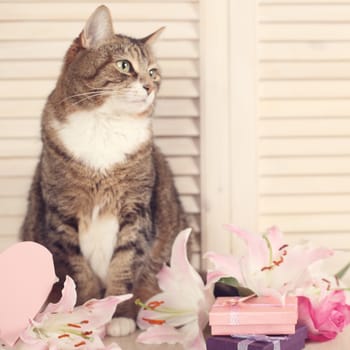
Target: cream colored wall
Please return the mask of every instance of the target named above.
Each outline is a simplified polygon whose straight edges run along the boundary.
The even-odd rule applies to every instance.
[[[213,11],[211,0],[202,0],[202,44],[207,51],[201,56],[202,68],[215,67],[215,73],[201,70],[202,102],[213,109],[202,109],[202,132],[211,129],[218,135],[202,134],[202,142],[204,163],[209,165],[202,174],[202,181],[211,191],[202,193],[203,220],[209,211],[211,229],[206,236],[204,251],[211,248],[227,252],[237,249],[237,243],[219,226],[223,222],[232,222],[248,229],[262,232],[272,225],[278,225],[285,233],[289,241],[309,240],[315,243],[346,251],[350,250],[350,47],[350,1],[268,0],[253,1],[221,0],[215,2],[217,8]],[[213,33],[206,36],[208,22]],[[205,153],[208,137],[210,141],[210,150]],[[217,126],[218,116],[223,123],[222,128]],[[212,159],[214,171],[208,173]],[[216,142],[216,157],[211,147]],[[211,51],[207,49],[206,44],[211,45]],[[219,148],[228,146],[229,150]]]
[[[307,239],[339,249],[350,250],[350,88],[350,0],[333,1],[329,0],[250,0],[144,1],[114,1],[109,3],[116,21],[116,29],[132,35],[143,35],[164,24],[168,27],[157,49],[165,76],[155,119],[157,141],[167,155],[176,175],[176,181],[196,232],[203,232],[203,251],[210,249],[226,252],[236,249],[236,243],[222,228],[223,223],[232,222],[251,230],[261,231],[276,223],[286,233],[289,240]],[[71,39],[79,33],[85,19],[99,2],[87,0],[78,4],[73,1],[0,1],[0,222],[1,226],[0,247],[4,247],[14,240],[25,209],[25,197],[40,146],[38,137],[40,111],[57,75],[61,58]],[[198,266],[200,259],[198,253],[196,259]]]

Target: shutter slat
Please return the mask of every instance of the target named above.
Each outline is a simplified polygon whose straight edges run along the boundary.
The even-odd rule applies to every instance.
[[[350,217],[350,197],[347,193],[343,195],[315,195],[281,196],[263,196],[260,200],[260,215],[295,214],[299,214],[344,213],[348,213]]]
[[[350,23],[333,23],[317,24],[309,23],[305,24],[299,23],[293,24],[277,23],[275,24],[262,24],[259,26],[258,39],[262,41],[329,41],[336,40],[338,41],[350,39]]]
[[[262,98],[334,98],[341,98],[350,97],[350,80],[334,80],[331,82],[322,80],[308,81],[296,81],[262,81],[260,84],[260,94]]]
[[[271,225],[276,225],[284,232],[299,232],[304,234],[304,239],[311,237],[309,235],[305,237],[305,234],[312,233],[312,232],[319,233],[323,232],[330,235],[336,231],[343,231],[348,240],[348,233],[350,229],[350,224],[349,219],[350,215],[349,213],[341,214],[327,214],[321,213],[323,214],[290,215],[267,215],[260,217],[259,224],[259,231],[264,231],[267,227],[271,227]],[[349,247],[349,243],[343,247]]]
[[[350,194],[350,176],[306,176],[294,177],[288,176],[290,177],[261,177],[259,184],[260,195],[287,195],[328,194]]]
[[[155,119],[153,124],[155,135],[160,136],[180,136],[178,135],[187,136],[199,136],[199,126],[196,120],[192,118],[164,118],[160,119]]]
[[[295,22],[336,22],[350,22],[350,3],[340,4],[337,0],[338,6],[334,6],[329,0],[327,4],[319,5],[320,1],[314,5],[309,5],[310,1],[304,1],[304,4],[290,4],[293,3],[298,3],[298,1],[290,1],[289,3],[281,6],[276,5],[274,6],[261,6],[258,13],[259,20],[263,22]]]
[[[342,117],[350,117],[350,99],[338,99],[334,100],[328,99],[327,100],[323,99],[273,99],[269,100],[259,100],[259,109],[261,114],[261,118],[319,118]],[[330,125],[330,129],[334,126]]]
[[[72,40],[80,34],[85,25],[85,21],[65,21],[59,22],[55,21],[49,22],[45,21],[21,22],[19,26],[17,22],[7,22],[4,21],[0,23],[0,40]],[[118,32],[138,38],[142,38],[152,33],[161,27],[166,26],[167,28],[162,35],[162,40],[180,40],[178,39],[194,40],[198,39],[197,24],[186,21],[176,21],[172,22],[166,21],[137,21],[119,22],[115,21],[114,26]]]
[[[269,139],[261,139],[259,145],[259,152],[260,156],[267,156],[269,157],[278,156],[350,156],[350,137],[336,138],[316,138],[312,137],[296,138],[287,138]]]
[[[343,136],[350,136],[350,119],[333,118],[331,119],[321,119],[316,121],[312,119],[294,120],[290,119],[286,120],[262,120],[259,124],[259,133],[261,137],[303,137],[308,136],[312,137]]]
[[[197,140],[191,137],[186,138],[182,137],[166,138],[162,137],[160,138],[156,138],[155,142],[160,148],[163,153],[168,156],[181,156],[186,155],[195,156],[199,156],[199,145]]]
[[[31,157],[39,155],[41,148],[41,143],[39,138],[35,139],[2,139],[0,135],[0,157],[4,158],[19,157]],[[0,128],[1,126],[1,120],[0,122]]]
[[[263,175],[343,175],[350,174],[350,157],[335,157],[314,157],[294,158],[290,157],[280,158],[262,158],[260,161],[260,174]]]
[[[260,63],[259,70],[261,79],[303,79],[350,79],[350,62],[331,61],[321,62],[302,62],[292,61],[290,62],[264,62]]]
[[[44,2],[43,3],[33,2],[29,4],[23,3],[18,3],[14,9],[12,2],[0,3],[0,20],[8,21],[19,20],[23,21],[43,20],[63,20],[61,21],[78,20],[85,21],[96,8],[96,4],[92,4],[88,2],[77,2],[71,1],[70,6],[62,6],[62,2]],[[111,10],[112,16],[119,24],[120,21],[147,20],[198,20],[198,5],[189,3],[165,3],[148,1],[147,6],[141,6],[137,3],[130,3],[130,1],[118,2],[120,3],[107,2],[103,3]]]
[[[340,250],[349,255],[349,251],[347,250],[348,244],[348,239],[349,239],[347,234],[343,232],[337,232],[332,231],[328,232],[313,232],[308,235],[308,241],[315,246],[320,247],[325,247],[336,250]],[[286,238],[288,242],[295,243],[299,243],[305,241],[305,234],[298,232],[286,233]],[[342,262],[337,269],[334,269],[334,265],[330,265],[330,267],[333,267],[332,272],[338,271],[347,264],[345,257]],[[335,253],[339,255],[339,251]],[[327,261],[328,264],[328,258]]]
[[[12,245],[12,244],[16,243],[19,239],[18,240],[17,235],[13,234],[15,235],[1,235],[0,238],[0,252],[1,252]]]
[[[287,4],[292,4],[290,3],[297,4],[328,4],[329,6],[331,0],[259,0],[259,4],[262,5]],[[335,1],[334,2],[336,7],[337,5],[338,4],[350,4],[350,0],[337,0]]]
[[[26,177],[21,177],[1,178],[0,181],[0,196],[9,197],[17,196],[21,196],[23,199],[27,198],[28,193],[32,179],[31,175]]]
[[[259,56],[259,60],[295,60],[300,61],[315,60],[319,61],[338,60],[350,60],[350,47],[348,42],[341,42],[324,41],[319,43],[315,42],[266,42],[258,44]]]
[[[11,217],[5,216],[7,217],[2,217],[0,218],[2,226],[2,231],[0,237],[5,237],[5,240],[8,241],[12,239],[12,242],[14,242],[19,238],[17,238],[19,234],[20,228],[23,222],[23,217],[9,216]]]

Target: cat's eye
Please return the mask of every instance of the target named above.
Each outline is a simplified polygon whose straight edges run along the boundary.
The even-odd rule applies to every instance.
[[[149,71],[149,76],[154,79],[156,79],[158,72],[159,71],[155,68],[151,69]]]
[[[122,73],[128,74],[128,73],[132,72],[132,67],[131,63],[127,60],[120,60],[116,62],[116,66],[118,70]]]

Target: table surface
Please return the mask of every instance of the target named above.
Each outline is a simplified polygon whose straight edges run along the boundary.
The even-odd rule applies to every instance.
[[[141,344],[136,342],[136,338],[139,333],[137,332],[129,336],[116,338],[106,338],[106,345],[114,341],[120,345],[123,350],[185,350],[182,346],[177,344],[175,345],[169,345],[165,344],[157,345],[149,345]],[[322,343],[307,343],[305,350],[345,350],[349,349],[350,339],[350,327],[348,327],[334,339],[330,341]]]

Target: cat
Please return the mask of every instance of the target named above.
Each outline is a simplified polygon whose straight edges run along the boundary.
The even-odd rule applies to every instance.
[[[29,193],[27,211],[21,230],[21,239],[39,242],[47,247],[53,254],[56,271],[59,281],[54,287],[49,300],[54,302],[59,298],[65,276],[70,275],[76,283],[79,305],[90,299],[133,292],[133,299],[118,305],[116,317],[109,327],[110,335],[124,335],[134,331],[137,308],[134,302],[137,297],[144,301],[159,291],[156,276],[163,264],[169,261],[172,244],[178,232],[187,226],[185,215],[176,190],[171,171],[163,155],[153,142],[151,118],[162,75],[152,52],[152,45],[164,28],[140,40],[114,33],[110,10],[102,5],[91,15],[79,37],[75,39],[65,55],[63,66],[55,88],[49,96],[43,111],[41,124],[42,150]]]

